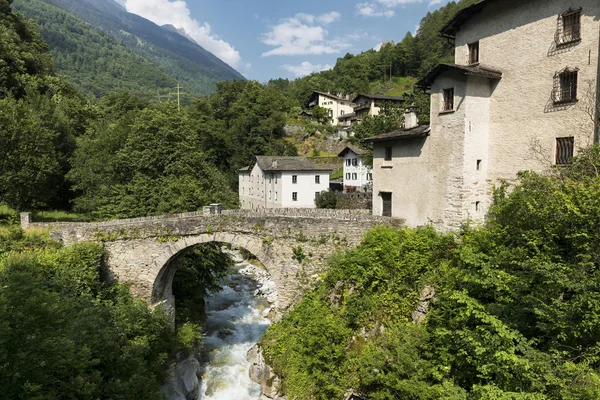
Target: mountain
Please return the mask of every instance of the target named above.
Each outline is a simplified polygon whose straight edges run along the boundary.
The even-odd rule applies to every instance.
[[[74,84],[86,92],[99,96],[109,92],[122,89],[141,94],[154,93],[158,90],[167,94],[178,82],[188,92],[202,95],[214,92],[218,81],[244,79],[241,74],[211,53],[178,32],[158,25],[137,15],[129,13],[119,4],[112,0],[14,0],[13,9],[38,22],[40,32],[49,45],[54,59],[57,73],[66,77]]]
[[[199,44],[182,28],[177,28],[171,24],[161,25],[162,28],[167,30],[173,32],[177,33],[191,41],[196,44]]]

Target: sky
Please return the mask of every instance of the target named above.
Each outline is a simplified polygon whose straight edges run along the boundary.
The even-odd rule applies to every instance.
[[[425,14],[446,4],[449,0],[220,0],[117,0],[130,12],[137,14],[160,25],[171,24],[178,28],[182,28],[203,47],[236,69],[247,78],[263,82],[280,77],[294,79],[314,72],[332,68],[338,58],[349,52],[355,54],[378,46],[384,41],[401,41],[408,31],[415,33],[421,19]]]

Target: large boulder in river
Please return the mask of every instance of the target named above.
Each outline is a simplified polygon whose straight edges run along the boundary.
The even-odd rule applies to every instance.
[[[162,390],[166,395],[168,400],[196,400],[198,397],[200,389],[200,384],[198,376],[200,365],[198,360],[192,356],[191,356],[177,363],[169,372],[169,380],[163,385]]]

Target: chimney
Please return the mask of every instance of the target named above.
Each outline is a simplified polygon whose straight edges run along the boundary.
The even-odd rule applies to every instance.
[[[277,159],[273,158],[275,159],[272,159],[272,168],[276,168],[277,166]]]
[[[405,116],[404,129],[408,130],[417,127],[419,124],[417,110],[417,108],[414,104],[405,110]]]

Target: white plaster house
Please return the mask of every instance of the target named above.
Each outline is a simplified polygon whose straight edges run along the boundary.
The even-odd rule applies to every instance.
[[[374,178],[373,211],[375,215],[386,214],[406,219],[408,226],[432,225],[444,230],[457,229],[467,219],[484,220],[490,203],[493,187],[502,179],[514,179],[520,170],[544,171],[553,165],[566,164],[577,151],[598,141],[598,105],[600,101],[600,0],[484,0],[459,12],[442,30],[442,35],[455,42],[455,63],[438,65],[419,82],[418,86],[431,92],[431,126],[401,130],[369,139],[374,145]]]
[[[372,185],[372,173],[371,168],[364,164],[363,155],[365,154],[365,150],[352,146],[348,146],[339,153],[338,157],[345,159],[344,160],[343,175],[343,182],[344,192],[363,191],[367,190]]]
[[[360,94],[352,100],[355,105],[353,111],[354,113],[355,121],[360,121],[367,116],[378,116],[384,103],[388,103],[400,105],[404,104],[404,97],[378,95]]]
[[[239,181],[239,194],[240,208],[245,209],[286,208],[315,208],[314,200],[317,194],[329,189],[329,177],[331,170],[313,165],[306,157],[285,157],[257,156],[255,166],[243,168],[238,171]]]
[[[308,104],[308,108],[311,109],[318,105],[329,110],[330,124],[335,125],[340,123],[338,117],[353,113],[355,104],[350,99],[348,96],[344,97],[340,94],[334,95],[327,93],[316,91],[311,95]]]

